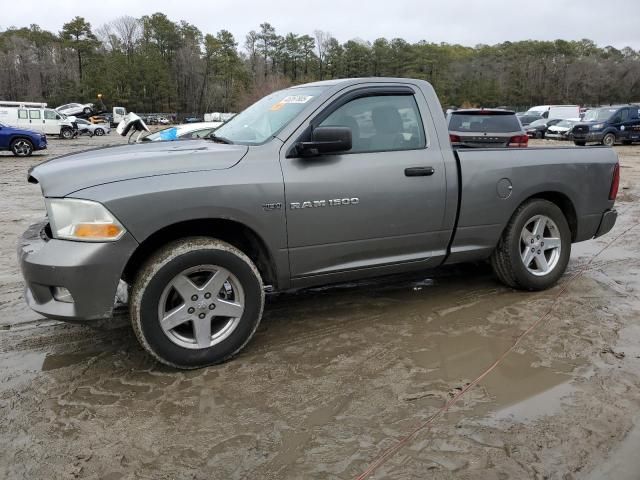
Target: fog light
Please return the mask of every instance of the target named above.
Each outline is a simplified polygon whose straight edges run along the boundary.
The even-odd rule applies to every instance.
[[[70,292],[66,288],[62,287],[52,287],[52,293],[55,300],[61,302],[69,303],[73,303],[73,298]]]

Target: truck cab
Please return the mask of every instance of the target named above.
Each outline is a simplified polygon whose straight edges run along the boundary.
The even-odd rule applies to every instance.
[[[630,144],[634,142],[640,142],[640,105],[624,105],[616,106],[604,107],[588,110],[580,123],[574,126],[573,133],[574,143],[579,146],[584,146],[588,143],[598,143],[608,146],[612,146],[617,143]]]

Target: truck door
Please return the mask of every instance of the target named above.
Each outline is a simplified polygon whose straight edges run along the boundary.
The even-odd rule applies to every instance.
[[[28,109],[29,117],[29,124],[28,128],[32,130],[40,132],[44,132],[44,126],[43,124],[44,120],[40,109]]]
[[[19,108],[18,113],[17,125],[22,128],[30,129],[30,123],[29,114],[28,110],[24,109],[20,109]]]
[[[628,135],[627,140],[634,142],[640,142],[640,106],[634,106],[629,108],[630,113],[628,122],[624,125]]]
[[[424,96],[409,86],[357,88],[335,99],[311,121],[311,126],[347,126],[352,130],[353,147],[345,153],[304,158],[280,158],[284,177],[290,267],[293,280],[311,277],[333,274],[337,280],[349,279],[349,272],[374,268],[376,274],[391,271],[400,264],[426,264],[444,255],[449,232],[443,232],[446,186],[443,159],[435,137],[432,120]],[[285,152],[299,137],[300,129],[283,148]]]
[[[44,133],[48,135],[59,135],[61,130],[60,125],[61,118],[59,114],[53,110],[49,109],[44,109]]]

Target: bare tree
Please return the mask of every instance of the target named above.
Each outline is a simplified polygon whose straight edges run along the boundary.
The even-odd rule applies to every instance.
[[[314,34],[316,47],[318,52],[319,68],[319,75],[321,81],[323,79],[326,54],[328,46],[332,36],[329,32],[321,30],[314,30]]]

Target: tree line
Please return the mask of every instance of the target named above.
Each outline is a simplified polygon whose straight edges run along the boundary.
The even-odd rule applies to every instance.
[[[94,101],[99,93],[107,105],[122,105],[133,111],[195,113],[215,111],[238,111],[272,90],[310,81],[344,77],[384,76],[421,78],[432,83],[444,106],[522,106],[540,104],[568,104],[596,105],[640,101],[640,52],[630,48],[600,47],[590,40],[523,41],[471,46],[421,41],[412,43],[399,38],[370,41],[354,39],[341,43],[327,31],[316,30],[311,34],[278,34],[273,26],[266,22],[248,33],[240,43],[227,29],[211,35],[184,21],[174,22],[161,12],[139,18],[122,16],[96,28],[80,16],[64,24],[59,33],[47,31],[34,24],[27,27],[12,27],[0,32],[0,100],[45,101],[54,106],[73,101]]]

